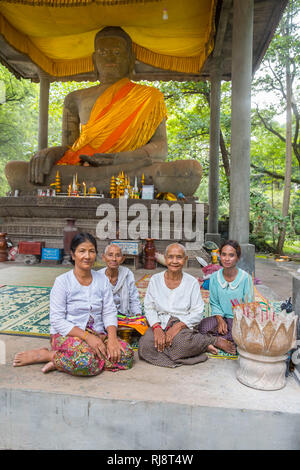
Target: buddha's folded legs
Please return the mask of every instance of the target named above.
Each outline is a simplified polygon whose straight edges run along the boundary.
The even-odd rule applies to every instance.
[[[197,189],[201,179],[202,173],[202,168],[199,162],[195,160],[177,160],[173,162],[161,162],[142,167],[138,167],[137,163],[130,163],[125,166],[119,165],[114,165],[99,167],[92,167],[65,165],[54,165],[51,170],[50,174],[46,176],[43,185],[36,185],[29,182],[28,171],[29,173],[29,163],[25,161],[12,161],[8,162],[5,168],[5,174],[12,191],[19,190],[21,195],[30,194],[35,194],[38,188],[49,188],[51,183],[55,183],[55,178],[58,170],[61,180],[61,192],[67,192],[70,184],[72,184],[73,176],[77,174],[78,183],[85,182],[87,187],[93,184],[97,189],[98,192],[109,192],[111,176],[117,176],[121,170],[129,176],[133,185],[135,176],[140,180],[143,173],[145,180],[145,184],[154,184],[155,188],[160,192],[170,192],[176,194],[180,192],[187,196],[192,196]]]

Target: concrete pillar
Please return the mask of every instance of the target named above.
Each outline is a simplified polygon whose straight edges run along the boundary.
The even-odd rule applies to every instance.
[[[48,75],[42,72],[39,73],[40,79],[40,88],[39,111],[39,120],[38,143],[38,150],[48,147],[48,119],[49,99],[50,81]]]
[[[214,65],[211,77],[210,111],[210,149],[209,154],[210,158],[209,175],[209,211],[207,232],[205,236],[205,241],[210,240],[219,244],[221,240],[221,236],[218,232],[218,217],[219,213],[218,209],[219,203],[219,156],[220,134],[220,104],[222,63],[220,59],[215,59]]]
[[[229,230],[230,238],[236,239],[241,243],[248,243],[249,239],[249,197],[250,175],[250,147],[251,125],[251,95],[252,61],[253,21],[253,0],[234,0],[233,5],[233,30],[232,53],[232,113],[231,118],[232,122],[231,127],[231,177],[230,200],[230,217]]]
[[[251,96],[252,62],[253,24],[253,0],[233,0],[233,7],[232,72],[232,93],[231,164],[230,195],[230,204],[229,237],[238,241],[241,245],[243,252],[247,253],[250,257],[244,266],[249,272],[253,272],[254,260],[254,247],[249,244],[249,228],[250,160],[251,114]]]

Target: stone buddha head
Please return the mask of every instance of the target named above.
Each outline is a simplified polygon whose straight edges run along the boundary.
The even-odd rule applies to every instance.
[[[98,77],[102,83],[113,83],[125,77],[130,78],[134,69],[135,57],[132,48],[132,41],[129,35],[120,27],[106,27],[97,33],[95,37],[94,44],[95,51],[93,54],[93,60],[96,72]]]

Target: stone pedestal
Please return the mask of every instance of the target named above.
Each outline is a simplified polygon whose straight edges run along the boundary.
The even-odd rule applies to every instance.
[[[240,382],[249,387],[261,390],[277,390],[283,388],[286,384],[286,377],[285,377],[287,354],[273,357],[269,356],[253,354],[238,348],[239,358],[239,368],[237,372],[237,378]]]
[[[285,375],[287,354],[291,349],[295,347],[296,339],[296,330],[297,316],[292,313],[287,314],[284,310],[280,314],[276,314],[269,306],[266,310],[266,304],[261,302],[252,302],[236,306],[233,310],[234,315],[232,331],[232,335],[235,342],[238,346],[239,360],[237,374],[237,379],[242,383],[250,387],[262,390],[276,390],[284,387],[286,383],[286,379]]]
[[[134,239],[131,235],[134,230],[143,232],[140,238],[143,242],[148,238],[154,238],[156,250],[163,253],[167,245],[177,240],[184,244],[194,242],[185,236],[190,233],[184,225],[184,216],[181,223],[175,220],[174,205],[183,213],[188,206],[189,216],[195,231],[196,218],[200,208],[202,220],[196,235],[204,238],[204,222],[208,212],[208,205],[196,203],[193,197],[186,203],[180,201],[138,200],[127,200],[127,209],[123,207],[118,199],[111,199],[88,197],[52,197],[22,196],[0,198],[0,231],[7,232],[8,238],[12,240],[13,244],[17,245],[19,241],[45,241],[45,246],[51,248],[63,248],[64,229],[67,219],[76,219],[76,226],[79,231],[89,232],[96,238],[99,254],[103,251],[111,239],[116,239],[116,233],[110,238],[99,237],[99,223],[108,217],[106,209],[110,210],[115,218],[116,231],[122,230],[125,234],[124,239]],[[139,222],[139,208],[146,215],[145,222]],[[151,236],[151,230],[154,225],[156,236]],[[155,217],[151,217],[151,210],[155,207]],[[160,208],[164,206],[164,212]],[[168,225],[170,230],[166,231]]]

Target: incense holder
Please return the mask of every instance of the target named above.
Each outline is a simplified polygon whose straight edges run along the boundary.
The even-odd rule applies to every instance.
[[[286,367],[287,353],[296,346],[296,334],[297,316],[293,313],[288,314],[284,311],[277,315],[272,309],[265,310],[261,307],[259,302],[254,302],[250,304],[239,305],[234,308],[234,317],[232,331],[232,336],[238,347],[239,358],[238,362],[237,379],[245,385],[256,389],[265,390],[277,390],[283,388],[286,383]]]

